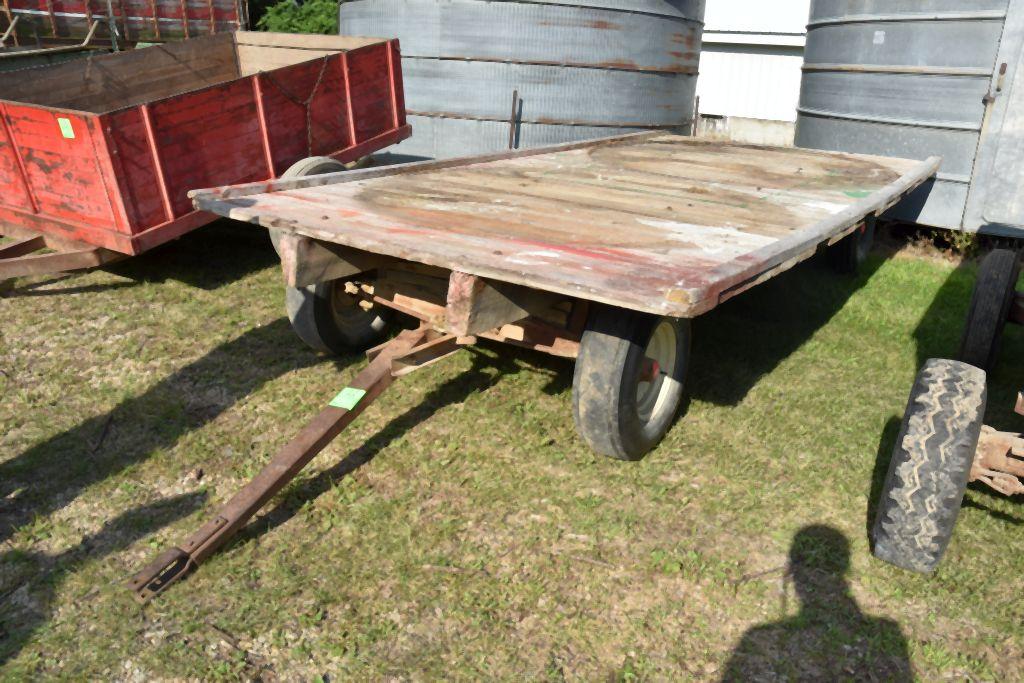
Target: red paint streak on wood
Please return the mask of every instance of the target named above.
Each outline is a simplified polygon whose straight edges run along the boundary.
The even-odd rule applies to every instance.
[[[575,247],[565,244],[559,244],[540,241],[526,240],[519,238],[511,238],[507,241],[527,246],[569,254],[576,256],[599,261],[617,262],[638,260],[636,254],[628,251],[607,248],[587,249]]]

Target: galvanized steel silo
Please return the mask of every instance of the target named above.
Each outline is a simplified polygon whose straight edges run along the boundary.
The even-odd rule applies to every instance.
[[[812,0],[796,134],[796,146],[914,158],[940,155],[945,159],[936,183],[897,208],[897,217],[933,226],[955,228],[961,227],[1007,10],[1006,0],[827,0]]]
[[[441,158],[506,149],[511,145],[521,148],[647,129],[690,131],[703,25],[704,0],[550,0],[525,2],[518,0],[351,0],[340,5],[340,27],[342,34],[398,37],[401,43],[405,96],[414,135],[395,149],[398,154]],[[513,93],[518,95],[513,113]]]

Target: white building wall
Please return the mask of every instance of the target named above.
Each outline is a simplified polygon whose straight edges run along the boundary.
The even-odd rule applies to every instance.
[[[796,120],[806,29],[810,0],[708,0],[697,92],[701,114],[727,120],[714,124],[721,128],[729,128],[728,118],[750,119],[792,123]],[[751,141],[781,143],[787,141],[772,139]],[[751,129],[749,122],[743,128]]]
[[[795,122],[803,59],[802,50],[785,50],[774,47],[754,52],[749,45],[710,45],[706,44],[702,52],[697,91],[701,114]]]

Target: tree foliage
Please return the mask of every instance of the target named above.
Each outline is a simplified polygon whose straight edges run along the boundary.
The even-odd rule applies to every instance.
[[[283,0],[269,6],[257,22],[257,27],[262,30],[276,32],[323,34],[338,34],[338,14],[339,4],[337,0],[306,0],[301,5],[292,0]]]

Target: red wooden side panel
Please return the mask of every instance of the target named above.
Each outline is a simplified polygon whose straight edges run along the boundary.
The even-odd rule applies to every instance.
[[[137,253],[201,225],[210,216],[195,212],[186,192],[192,189],[258,181],[278,176],[295,161],[311,155],[329,155],[347,161],[397,142],[407,135],[396,42],[368,46],[122,110],[100,115],[56,111],[43,107],[0,102],[0,113],[5,112],[0,129],[0,219],[128,253]]]
[[[259,75],[271,153],[274,161],[274,176],[280,175],[295,161],[309,156],[332,154],[353,144],[350,138],[347,111],[345,104],[345,81],[341,66],[342,60],[340,53],[329,57],[278,69]],[[307,110],[303,103],[310,99],[311,120],[307,122]],[[312,149],[307,125],[312,122]]]
[[[116,25],[121,33],[121,39],[133,41],[179,39],[186,36],[186,24],[182,20],[183,14],[188,17],[187,34],[191,37],[217,32],[227,32],[246,28],[243,0],[113,0],[111,4]],[[68,38],[82,38],[88,33],[91,19],[101,18],[101,36],[106,37],[107,0],[8,0],[12,15],[21,16],[20,24],[36,23],[42,36],[52,35]],[[210,25],[211,9],[214,17],[213,31]]]
[[[390,43],[391,72],[393,88],[396,124],[398,127],[407,125],[406,109],[404,97],[404,87],[401,63],[400,45],[398,39],[393,39]]]
[[[36,202],[38,213],[79,224],[113,229],[116,221],[111,197],[107,193],[92,131],[84,116],[7,103],[6,108],[10,134],[20,153],[27,179]]]
[[[137,232],[144,226],[154,226],[166,220],[153,153],[149,144],[140,107],[135,107],[102,117],[105,126],[109,131],[112,147],[118,151],[112,158],[117,179],[119,183],[132,232]]]
[[[347,54],[349,81],[353,111],[353,117],[356,123],[356,142],[360,143],[388,131],[394,127],[391,72],[389,65],[390,44],[382,43],[356,49]]]
[[[29,211],[33,210],[32,202],[28,187],[18,160],[17,151],[11,139],[5,105],[0,104],[0,206],[4,206]]]
[[[167,189],[176,218],[194,210],[186,192],[192,189],[214,186],[232,182],[249,182],[268,178],[254,93],[250,80],[246,78],[154,103],[150,107],[153,132]]]
[[[150,145],[141,106],[106,116],[116,154],[113,161],[134,236],[190,214],[194,210],[186,194],[192,189],[264,180],[280,175],[294,162],[311,155],[334,155],[405,124],[404,109],[394,112],[394,102],[401,102],[401,90],[392,93],[389,45],[379,44],[298,64],[152,103],[149,112],[155,149]],[[268,168],[254,80],[258,77],[272,169]],[[352,140],[346,86],[351,89],[356,137]],[[169,220],[164,207],[160,176],[174,215]],[[307,133],[312,123],[312,140]]]

